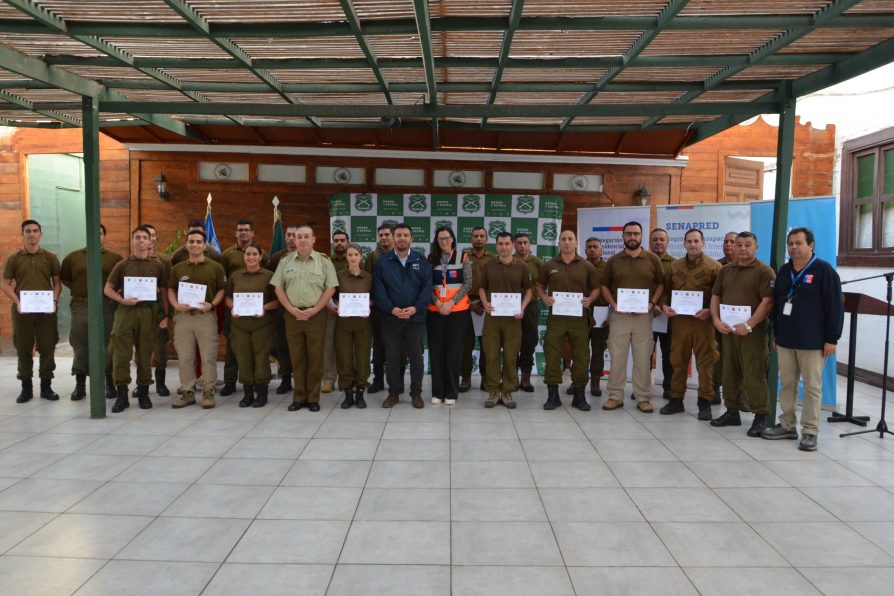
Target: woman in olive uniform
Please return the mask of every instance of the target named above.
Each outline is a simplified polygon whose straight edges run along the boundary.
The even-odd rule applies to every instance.
[[[345,398],[341,407],[346,409],[354,405],[361,409],[366,407],[364,395],[370,373],[370,360],[372,340],[372,330],[369,315],[350,317],[338,316],[335,323],[334,340],[339,389],[345,392]],[[372,275],[360,268],[362,257],[361,246],[352,243],[348,245],[346,252],[348,268],[337,273],[338,283],[337,293],[333,300],[337,302],[340,293],[370,294],[372,287]],[[338,313],[336,305],[334,312]]]
[[[239,379],[244,384],[244,397],[239,403],[240,407],[262,407],[267,404],[268,384],[271,378],[270,357],[275,338],[274,319],[272,312],[280,305],[270,284],[273,273],[261,267],[262,250],[257,243],[252,242],[245,247],[243,257],[246,269],[232,272],[228,279],[226,293],[226,306],[232,310],[234,302],[234,293],[263,293],[263,314],[254,316],[242,316],[232,313],[231,337],[238,366]]]

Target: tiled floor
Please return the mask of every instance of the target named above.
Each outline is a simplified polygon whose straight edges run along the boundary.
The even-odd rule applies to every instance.
[[[238,409],[239,393],[208,412],[195,407],[177,411],[153,394],[154,408],[89,420],[87,402],[69,402],[68,360],[60,358],[55,386],[64,399],[16,405],[15,359],[1,358],[0,373],[7,381],[0,393],[0,588],[2,596],[51,594],[247,594],[530,595],[591,594],[753,594],[757,590],[786,594],[891,594],[894,586],[894,437],[837,437],[855,426],[823,424],[817,454],[799,452],[794,441],[772,442],[745,437],[750,414],[741,428],[715,429],[695,419],[693,402],[685,415],[640,414],[629,400],[623,411],[543,411],[544,390],[517,396],[518,410],[482,408],[483,395],[475,389],[454,405],[413,410],[405,398],[393,411],[378,407],[384,395],[371,396],[368,410],[340,410],[338,394],[324,396],[323,411],[288,413],[279,395],[264,409]],[[880,390],[858,384],[856,407],[878,420]]]

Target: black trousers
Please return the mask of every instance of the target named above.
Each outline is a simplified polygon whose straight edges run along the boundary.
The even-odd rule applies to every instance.
[[[665,392],[669,392],[671,385],[671,378],[673,373],[673,369],[671,364],[670,357],[671,333],[670,322],[668,322],[668,333],[653,333],[653,340],[657,342],[660,346],[661,354],[661,363],[663,378],[662,387]]]
[[[386,377],[389,393],[401,394],[404,390],[403,376],[400,371],[402,358],[404,354],[408,357],[410,370],[410,394],[421,393],[422,383],[424,374],[423,353],[423,339],[425,334],[426,326],[425,322],[417,323],[398,319],[388,316],[382,316],[381,320],[382,338],[385,346],[386,358]]]
[[[458,395],[458,388],[462,351],[458,348],[463,345],[470,313],[468,310],[451,312],[447,317],[438,313],[429,312],[427,316],[427,332],[430,366],[432,382],[432,396],[444,399],[456,399]]]
[[[531,372],[534,365],[534,353],[539,340],[539,326],[540,312],[539,307],[535,300],[532,300],[526,308],[522,320],[522,335],[521,346],[518,358],[517,363],[522,372]]]

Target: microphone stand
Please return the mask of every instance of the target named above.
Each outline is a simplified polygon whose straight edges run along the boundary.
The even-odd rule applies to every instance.
[[[886,415],[886,402],[888,371],[889,353],[889,341],[891,314],[892,298],[892,281],[894,281],[894,272],[888,272],[888,273],[855,280],[850,280],[845,283],[851,283],[864,280],[884,277],[887,283],[887,288],[886,299],[887,303],[885,344],[882,383],[882,399],[880,421],[875,429],[840,434],[840,437],[859,435],[876,432],[879,432],[879,438],[884,438],[885,433],[894,435],[888,428],[885,417]]]

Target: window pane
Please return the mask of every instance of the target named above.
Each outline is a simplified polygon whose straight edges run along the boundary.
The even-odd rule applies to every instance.
[[[872,204],[855,205],[855,213],[854,248],[872,248]]]
[[[882,210],[882,215],[883,219],[882,224],[882,247],[894,247],[894,201],[887,201],[883,203]]]
[[[857,191],[856,198],[870,198],[873,196],[874,186],[875,162],[875,153],[866,155],[857,158]]]
[[[884,194],[889,195],[894,194],[894,149],[889,149],[884,152]]]

